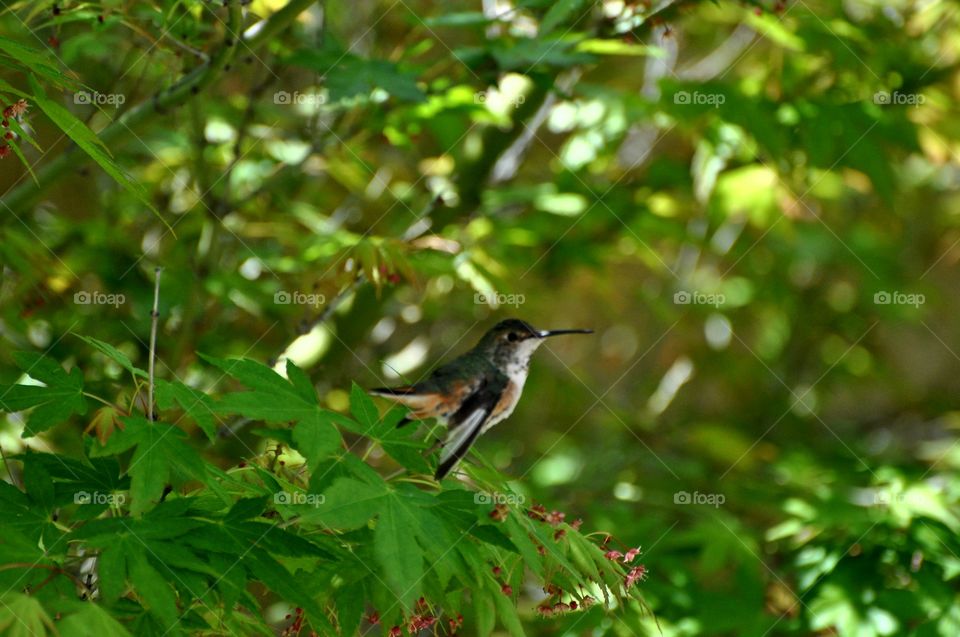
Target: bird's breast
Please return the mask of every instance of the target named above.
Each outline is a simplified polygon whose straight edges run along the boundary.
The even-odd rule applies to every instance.
[[[492,412],[487,422],[484,426],[483,431],[487,430],[494,425],[509,417],[519,401],[526,377],[525,374],[518,382],[511,377]]]

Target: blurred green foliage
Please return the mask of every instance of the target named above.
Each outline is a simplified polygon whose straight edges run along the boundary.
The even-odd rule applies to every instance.
[[[552,342],[536,356],[524,397],[513,416],[479,441],[470,471],[527,498],[637,547],[648,573],[639,599],[540,618],[537,574],[519,577],[513,591],[523,630],[528,635],[960,635],[960,449],[960,334],[958,298],[960,146],[957,12],[948,2],[585,2],[282,2],[103,2],[7,2],[0,17],[0,99],[6,109],[25,99],[28,112],[4,114],[13,135],[0,162],[0,384],[7,390],[0,436],[10,483],[30,486],[27,449],[81,459],[92,444],[114,444],[120,415],[142,414],[155,267],[162,267],[157,373],[160,412],[186,435],[175,442],[221,472],[276,461],[268,414],[208,409],[238,386],[197,355],[292,361],[307,373],[324,411],[349,413],[351,382],[372,386],[419,379],[436,363],[464,350],[495,320],[512,314],[543,327],[593,327],[595,337]],[[43,631],[55,615],[16,588],[0,610],[0,630]],[[417,457],[342,430],[357,459],[383,477]],[[88,603],[66,612],[69,622],[109,626],[115,619]],[[261,599],[273,626],[285,627],[280,601]],[[54,531],[53,507],[22,512]],[[465,635],[487,631],[481,612],[466,617]],[[43,352],[46,361],[25,386],[23,373]],[[74,587],[66,580],[47,589],[69,598]],[[290,440],[301,452],[324,441]],[[58,389],[56,401],[29,384]],[[150,494],[167,480],[141,485]]]

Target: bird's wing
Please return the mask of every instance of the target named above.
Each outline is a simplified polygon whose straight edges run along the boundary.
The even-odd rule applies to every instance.
[[[405,406],[411,409],[410,419],[424,419],[434,417],[447,421],[452,415],[457,406],[461,404],[468,396],[475,392],[480,384],[479,379],[462,379],[455,381],[448,382],[445,387],[438,387],[427,383],[415,385],[390,388],[377,388],[369,390],[370,394],[386,398]],[[409,421],[405,419],[401,425]]]
[[[419,420],[435,417],[444,422],[449,422],[454,412],[468,396],[477,391],[483,379],[483,374],[464,373],[461,362],[462,357],[434,370],[428,378],[415,384],[388,388],[377,388],[369,390],[370,394],[390,399],[411,409],[412,413],[397,425],[402,427],[412,419]],[[492,368],[487,372],[496,370]]]
[[[485,377],[474,392],[465,399],[459,409],[450,418],[450,430],[443,447],[435,477],[439,480],[448,474],[460,459],[465,455],[481,432],[490,415],[498,403],[506,385],[507,378],[498,374]]]

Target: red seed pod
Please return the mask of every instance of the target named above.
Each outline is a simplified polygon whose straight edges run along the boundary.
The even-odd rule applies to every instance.
[[[501,522],[506,520],[509,514],[509,508],[504,504],[498,502],[488,516],[492,519],[496,521]]]
[[[501,586],[501,591],[504,595],[508,596],[512,596],[513,592],[512,587],[509,585],[505,584]]]
[[[564,513],[555,510],[547,514],[545,518],[546,522],[554,526],[555,526],[563,522],[565,515]]]
[[[641,581],[645,578],[646,572],[645,566],[641,565],[633,568],[628,574],[624,581],[625,588],[629,588],[634,585],[637,581]]]
[[[502,571],[501,567],[495,565],[492,569],[492,573],[496,576],[500,575]]]
[[[431,627],[436,623],[437,619],[436,617],[428,615],[415,615],[410,618],[408,627],[409,633],[415,633]]]

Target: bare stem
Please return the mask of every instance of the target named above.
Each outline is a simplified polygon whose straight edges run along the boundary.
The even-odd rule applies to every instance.
[[[148,398],[146,408],[147,418],[150,422],[154,421],[154,390],[155,368],[156,341],[159,315],[158,308],[159,300],[160,282],[162,269],[158,266],[155,270],[155,287],[153,305],[151,315],[151,328],[149,349],[148,372]]]
[[[6,455],[3,450],[2,446],[0,446],[0,457],[2,457],[3,462],[11,481],[15,486],[18,486],[15,474],[13,472]]]

